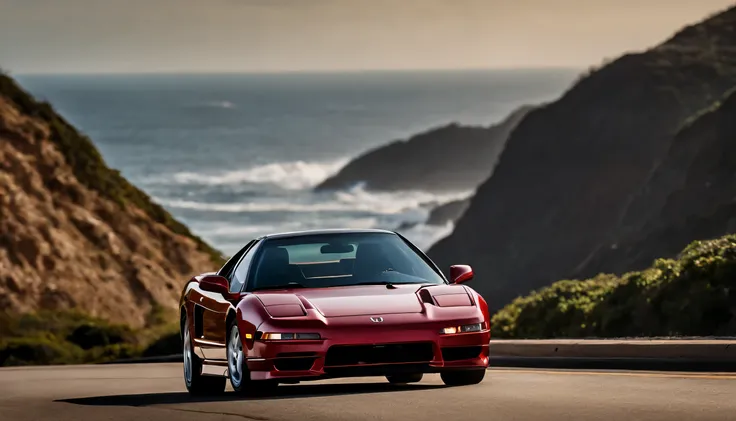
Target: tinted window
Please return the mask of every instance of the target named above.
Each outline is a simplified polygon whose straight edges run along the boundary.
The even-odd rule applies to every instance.
[[[265,239],[257,254],[257,261],[251,272],[248,290],[286,286],[318,288],[361,284],[404,283],[429,283],[436,284],[445,283],[444,279],[427,261],[399,236],[389,233],[331,233],[283,238]]]
[[[225,277],[229,280],[232,274],[233,270],[235,266],[238,262],[243,254],[248,250],[255,241],[253,240],[247,244],[242,248],[226,262],[222,268],[218,271],[218,275]]]
[[[238,265],[230,279],[230,292],[240,292],[247,278],[248,272],[249,267],[255,253],[256,247],[254,242],[246,252],[246,253]]]

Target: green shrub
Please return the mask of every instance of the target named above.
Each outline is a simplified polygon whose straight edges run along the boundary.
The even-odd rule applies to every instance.
[[[112,324],[104,320],[73,310],[43,310],[38,312],[19,315],[0,314],[0,337],[48,336],[56,337],[73,342],[78,341],[78,345],[82,346],[83,336],[90,336],[89,340],[93,340],[96,335],[100,341],[92,346],[131,340],[135,337],[135,332],[127,325]]]
[[[113,324],[76,311],[48,311],[19,315],[0,314],[0,365],[19,365],[70,364],[104,362],[141,356],[142,332],[136,331],[126,325]]]
[[[70,342],[86,350],[97,347],[105,347],[109,345],[114,345],[121,344],[125,342],[134,342],[135,338],[133,332],[128,326],[118,325],[111,325],[104,323],[85,323],[75,328],[66,338]]]
[[[7,366],[49,364],[61,364],[78,363],[83,361],[83,353],[81,349],[64,341],[59,341],[46,337],[26,337],[24,338],[12,338],[4,340],[0,343],[0,366]]]
[[[146,327],[138,330],[125,325],[115,324],[75,311],[45,311],[20,315],[14,314],[0,313],[0,366],[17,365],[74,364],[89,363],[102,363],[142,357],[170,355],[181,353],[181,341],[178,323],[165,316],[169,312],[162,307],[157,307],[151,314]]]
[[[164,335],[154,341],[143,351],[142,355],[145,357],[163,356],[177,354],[182,353],[182,339],[179,331],[177,330]]]
[[[141,356],[141,349],[139,345],[124,343],[111,345],[91,348],[84,354],[84,363],[105,363],[128,359],[137,358]]]
[[[718,239],[694,242],[681,253],[676,260],[658,258],[648,270],[626,274],[620,277],[613,275],[600,275],[590,280],[578,281],[560,281],[527,296],[518,298],[492,316],[492,335],[497,338],[611,337],[692,335],[696,336],[725,335],[736,333],[736,234]]]

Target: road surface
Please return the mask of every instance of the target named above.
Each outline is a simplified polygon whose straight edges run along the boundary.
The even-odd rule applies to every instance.
[[[481,385],[451,388],[443,386],[438,375],[426,375],[422,382],[414,385],[392,386],[380,378],[355,378],[304,383],[297,385],[282,385],[272,394],[255,398],[241,397],[230,391],[223,396],[211,398],[192,398],[185,391],[181,374],[181,364],[110,365],[9,368],[0,369],[0,420],[17,421],[43,421],[132,420],[136,421],[243,420],[356,420],[439,420],[443,421],[494,420],[566,420],[667,421],[736,420],[736,375],[723,373],[685,373],[574,371],[519,369],[490,369]]]

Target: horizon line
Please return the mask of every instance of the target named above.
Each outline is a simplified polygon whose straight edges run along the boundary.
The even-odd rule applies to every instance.
[[[406,68],[340,69],[333,70],[325,69],[279,70],[209,70],[205,71],[189,70],[119,71],[68,71],[54,72],[50,71],[14,72],[7,69],[2,69],[2,73],[12,76],[141,76],[204,75],[318,75],[341,74],[388,73],[412,73],[423,72],[427,73],[454,72],[478,72],[511,71],[569,70],[574,71],[585,70],[587,66],[522,66],[518,67],[506,66],[493,67],[447,68]]]

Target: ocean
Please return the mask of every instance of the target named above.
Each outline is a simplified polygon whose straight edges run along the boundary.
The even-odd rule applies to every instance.
[[[488,125],[500,121],[518,106],[553,100],[571,85],[580,71],[572,69],[538,70],[451,71],[402,72],[175,75],[21,75],[16,78],[38,98],[50,101],[60,113],[94,141],[107,162],[212,245],[229,255],[254,237],[271,232],[319,228],[396,228],[403,222],[422,221],[430,210],[425,204],[443,202],[469,196],[473,191],[439,195],[421,191],[380,193],[367,192],[359,186],[346,191],[314,193],[311,189],[354,157],[367,150],[451,122],[473,125]],[[453,226],[431,227],[420,224],[402,233],[424,250],[451,231]]]

